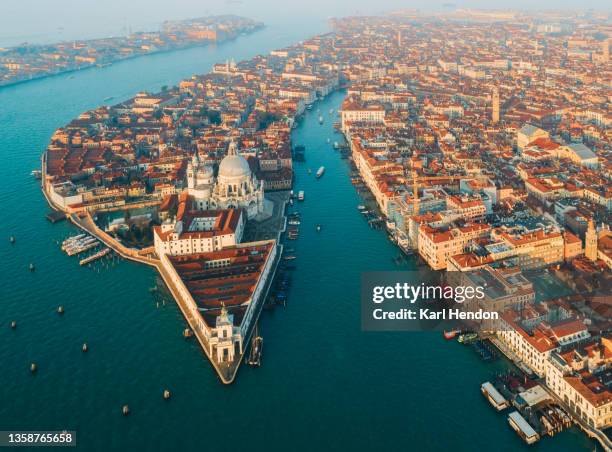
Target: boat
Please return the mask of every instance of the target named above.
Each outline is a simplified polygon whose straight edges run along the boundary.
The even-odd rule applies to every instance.
[[[302,223],[298,220],[289,220],[288,223],[290,225],[299,225]]]
[[[334,109],[330,109],[329,112],[330,116],[331,115],[334,113]]]
[[[252,366],[257,367],[261,366],[261,354],[263,346],[263,339],[261,336],[257,336],[253,341],[253,345],[251,347],[251,355],[249,358],[249,364]]]
[[[319,232],[320,232],[322,228],[320,224],[317,224],[316,227],[316,231]]]
[[[188,338],[193,336],[193,333],[191,329],[187,328],[185,328],[183,332],[183,336],[184,338]]]
[[[310,168],[307,170],[308,174],[311,174],[312,172],[312,171]]]
[[[473,342],[478,338],[478,334],[476,333],[467,333],[459,335],[458,339],[458,343],[469,344]]]
[[[114,99],[114,96],[109,96],[105,98],[104,97],[103,101],[106,102],[111,100]]]
[[[304,191],[302,190],[301,189],[298,193],[298,201],[304,201]]]
[[[256,326],[251,346],[251,352],[248,360],[248,364],[255,367],[259,367],[261,364],[261,358],[263,346],[263,338],[258,335],[258,330],[257,326]]]
[[[312,104],[308,104],[306,107],[307,110],[312,110]]]
[[[357,208],[359,211],[363,211],[367,209],[365,205],[358,205]]]
[[[318,119],[320,124],[323,124],[324,120],[322,115],[320,115]]]
[[[97,247],[100,243],[96,238],[92,237],[86,237],[85,239],[79,240],[73,244],[69,244],[63,249],[67,254],[68,256],[72,256]]]
[[[42,175],[42,171],[40,170],[33,170],[32,172],[31,170],[31,175],[37,179],[41,179]]]
[[[294,255],[287,255],[282,258],[285,260],[292,260],[296,259],[296,256]]]
[[[325,171],[325,167],[323,166],[321,166],[318,170],[316,174],[316,179],[321,178]]]
[[[80,240],[85,238],[86,236],[86,234],[78,234],[80,235],[73,236],[66,239],[62,242],[62,246],[64,246],[75,243]]]
[[[339,144],[336,140],[333,145],[334,149],[338,149],[339,148]]]
[[[444,331],[443,335],[446,340],[450,340],[455,338],[460,332],[460,330],[453,330],[449,331]]]

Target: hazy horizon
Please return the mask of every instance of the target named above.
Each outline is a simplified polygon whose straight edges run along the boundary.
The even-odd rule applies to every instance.
[[[388,0],[380,0],[374,3],[366,0],[343,0],[332,2],[321,0],[313,0],[288,6],[288,2],[276,0],[228,0],[216,2],[193,0],[175,0],[171,2],[155,0],[52,0],[22,0],[12,1],[3,6],[3,13],[0,17],[0,46],[9,46],[24,42],[38,43],[74,39],[84,39],[125,34],[129,28],[133,31],[154,30],[165,20],[175,20],[216,14],[236,14],[255,19],[271,24],[282,22],[299,24],[305,21],[325,21],[328,17],[361,14],[381,14],[395,9],[410,8],[425,10],[441,10],[450,0],[437,2]],[[550,9],[563,10],[571,9],[582,10],[592,9],[610,12],[610,3],[604,0],[588,0],[581,2],[570,0],[543,0],[539,2],[524,0],[501,0],[494,3],[484,0],[452,1],[457,8],[536,10]]]

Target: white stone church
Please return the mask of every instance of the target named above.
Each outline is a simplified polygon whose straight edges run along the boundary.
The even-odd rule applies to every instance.
[[[227,156],[223,158],[220,164],[217,178],[214,177],[213,168],[200,161],[197,151],[194,155],[187,168],[187,186],[188,194],[193,197],[194,205],[198,210],[210,210],[234,208],[242,208],[249,219],[264,216],[265,206],[263,181],[258,181],[252,172],[246,159],[239,154],[236,144],[232,141],[229,146]]]

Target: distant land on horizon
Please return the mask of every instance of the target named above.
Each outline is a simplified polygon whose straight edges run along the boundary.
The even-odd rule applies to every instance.
[[[6,48],[0,47],[0,87],[12,85],[19,83],[97,66],[102,67],[126,59],[170,50],[183,49],[189,47],[227,41],[245,33],[250,33],[262,28],[264,23],[233,15],[220,15],[181,20],[167,20],[162,23],[160,31],[145,31],[131,32],[126,36],[64,41],[51,44],[23,44]]]

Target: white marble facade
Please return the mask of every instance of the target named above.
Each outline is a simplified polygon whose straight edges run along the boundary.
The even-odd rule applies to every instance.
[[[259,181],[252,172],[246,159],[239,154],[236,144],[232,141],[229,146],[227,155],[221,161],[216,179],[212,168],[200,160],[197,151],[188,166],[187,171],[187,189],[189,194],[194,200],[194,207],[200,210],[208,210],[234,208],[243,208],[249,220],[264,212],[264,197],[263,182]]]

